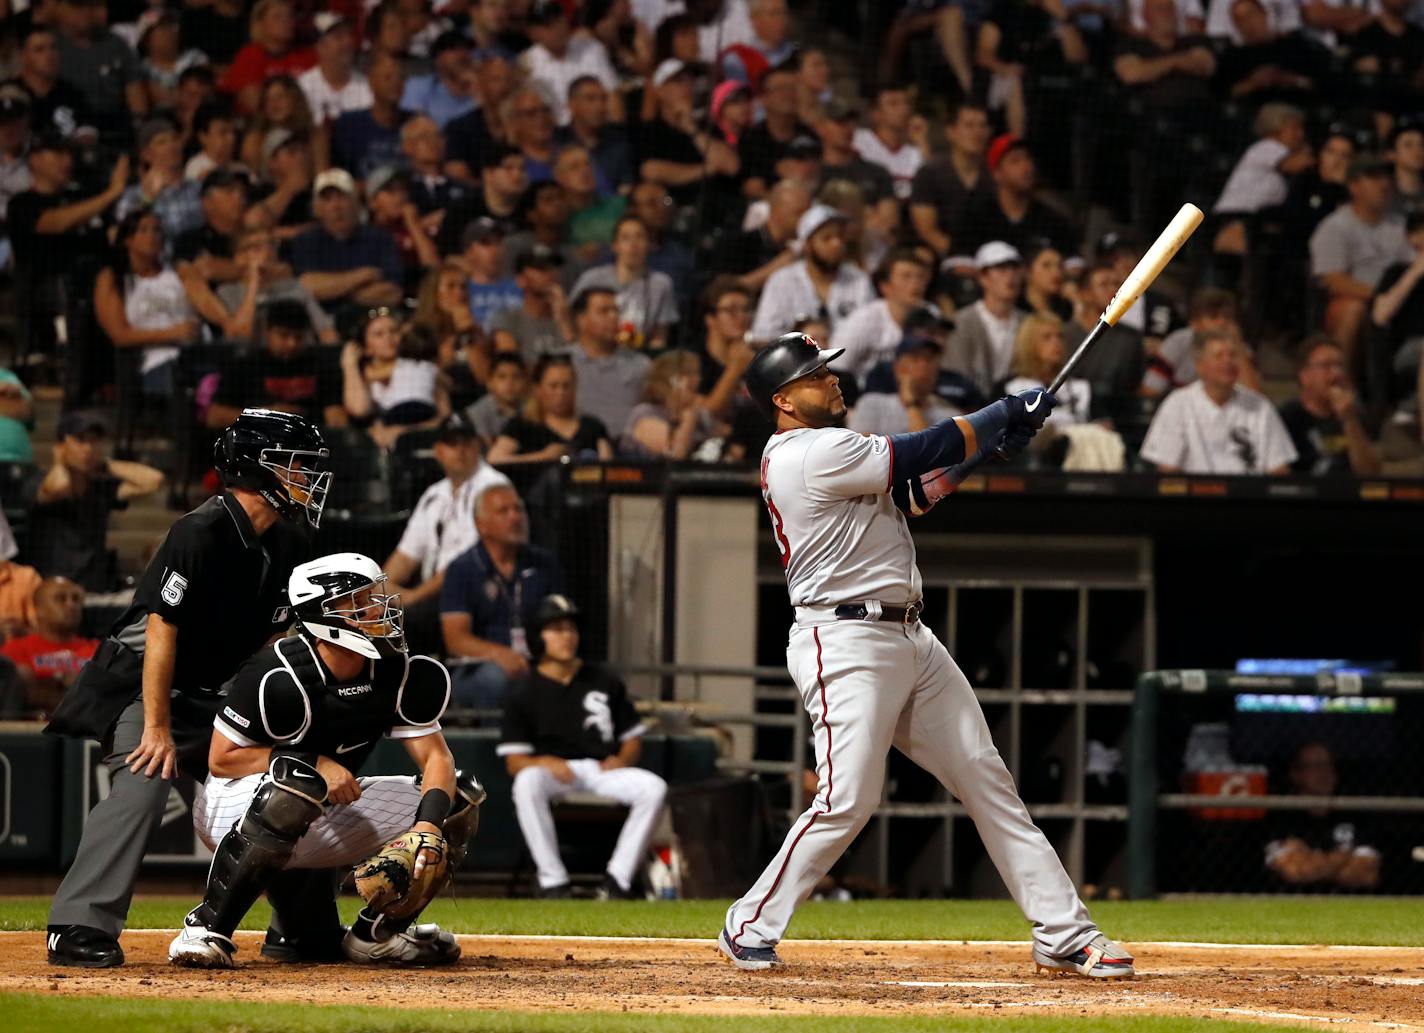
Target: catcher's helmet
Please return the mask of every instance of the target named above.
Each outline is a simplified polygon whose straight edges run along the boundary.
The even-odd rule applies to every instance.
[[[304,518],[312,527],[318,527],[332,476],[326,469],[329,453],[319,429],[301,416],[266,409],[248,408],[228,427],[214,444],[214,465],[225,486],[256,490],[285,519],[293,521]]]
[[[293,615],[305,631],[318,640],[329,642],[374,659],[395,657],[406,652],[403,630],[403,611],[399,605],[399,596],[380,593],[388,578],[375,561],[360,553],[336,553],[298,565],[289,577],[288,596]],[[356,595],[370,589],[369,599],[358,601]]]
[[[794,381],[808,375],[842,355],[845,349],[821,349],[812,338],[802,332],[790,332],[777,337],[756,355],[745,374],[746,389],[752,399],[767,418],[774,421],[777,413],[771,398],[782,388]]]

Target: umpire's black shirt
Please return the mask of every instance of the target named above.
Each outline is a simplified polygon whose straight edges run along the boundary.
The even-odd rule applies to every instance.
[[[599,663],[583,663],[567,686],[534,671],[507,697],[497,754],[502,757],[517,754],[549,755],[569,759],[603,759],[618,752],[625,741],[643,735],[644,728],[617,672]]]
[[[177,655],[172,684],[175,691],[200,694],[215,693],[254,652],[289,624],[285,586],[294,567],[310,557],[310,543],[305,533],[281,519],[259,537],[241,504],[225,493],[207,501],[175,523],[144,572],[130,606],[111,630],[110,637],[142,657],[148,616],[155,613],[178,628]]]

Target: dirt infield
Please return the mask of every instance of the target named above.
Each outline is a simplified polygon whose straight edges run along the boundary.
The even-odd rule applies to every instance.
[[[239,934],[241,969],[212,973],[170,967],[165,960],[170,933],[130,932],[123,940],[129,963],[118,969],[94,972],[47,966],[41,933],[0,933],[0,990],[209,1000],[234,999],[505,1010],[598,1010],[677,1013],[892,1014],[905,1013],[1021,1014],[1025,1011],[1130,1015],[1164,1014],[1265,1020],[1344,1030],[1424,1030],[1424,950],[1399,948],[1245,947],[1226,945],[1134,944],[1140,975],[1134,981],[1105,983],[1080,978],[1033,976],[1026,945],[879,941],[789,941],[780,948],[788,967],[769,973],[743,973],[731,967],[708,941],[461,936],[464,956],[456,968],[420,972],[360,969],[346,966],[279,966],[257,957],[257,934]]]

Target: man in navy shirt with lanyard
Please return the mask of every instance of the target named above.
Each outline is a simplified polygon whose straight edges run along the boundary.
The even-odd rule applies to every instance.
[[[526,629],[533,626],[535,612],[542,598],[563,591],[563,570],[556,557],[548,551],[528,544],[528,523],[524,505],[512,486],[495,484],[483,490],[475,500],[475,525],[480,542],[452,562],[445,575],[440,604],[442,630],[451,665],[454,703],[461,707],[501,708],[512,682],[528,673],[530,651]]]

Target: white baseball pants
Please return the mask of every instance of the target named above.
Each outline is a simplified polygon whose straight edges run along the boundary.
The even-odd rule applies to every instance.
[[[887,754],[892,745],[934,776],[965,806],[1012,896],[1032,924],[1035,943],[1051,956],[1072,955],[1098,932],[1054,850],[1033,823],[992,740],[980,706],[968,682],[937,638],[925,626],[855,620],[792,627],[787,664],[813,722],[819,790],[759,879],[727,912],[726,929],[736,946],[772,947],[780,941],[795,911],[863,827],[881,802]]]
[[[374,776],[357,778],[362,795],[351,804],[328,805],[299,841],[286,869],[319,869],[351,866],[365,860],[391,840],[411,829],[422,792],[411,776]],[[211,851],[244,815],[262,782],[268,777],[264,772],[232,779],[209,776],[199,794],[193,810],[195,828],[200,838]]]
[[[577,759],[567,761],[576,777],[572,783],[564,783],[545,767],[529,765],[514,777],[513,791],[517,820],[536,866],[540,888],[548,888],[568,883],[569,877],[559,852],[551,805],[556,799],[576,791],[589,792],[612,798],[630,808],[606,871],[625,889],[630,887],[660,817],[667,789],[664,779],[649,771],[634,767],[604,770],[596,759]]]

